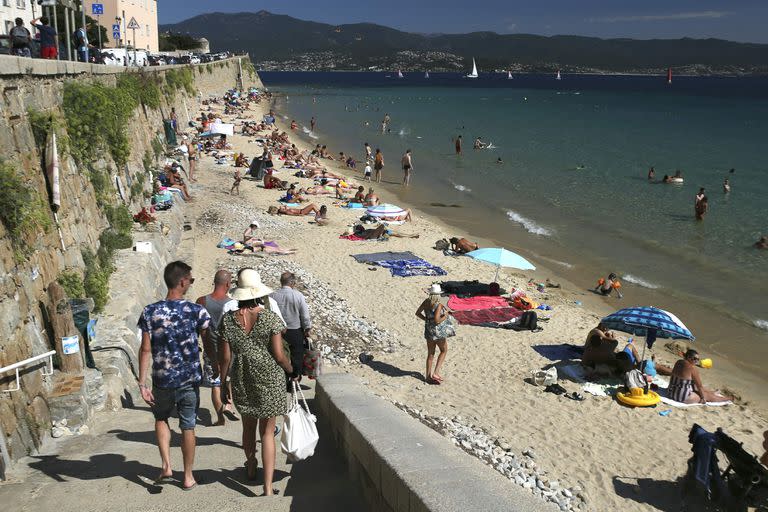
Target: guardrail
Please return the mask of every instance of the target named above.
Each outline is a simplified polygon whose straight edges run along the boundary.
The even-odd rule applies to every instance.
[[[48,352],[35,356],[2,368],[0,368],[0,375],[15,370],[16,384],[14,388],[10,388],[2,391],[8,393],[20,390],[20,382],[19,369],[20,369],[32,363],[48,358],[48,362],[45,368],[41,369],[42,374],[46,376],[53,375],[54,371],[53,366],[53,356],[57,352],[53,350]]]

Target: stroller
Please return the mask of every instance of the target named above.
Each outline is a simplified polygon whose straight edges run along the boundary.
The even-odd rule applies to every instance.
[[[749,509],[760,511],[768,511],[768,470],[760,463],[756,457],[743,449],[742,445],[719,429],[714,433],[708,432],[695,423],[689,433],[689,441],[692,446],[693,455],[688,462],[688,470],[682,481],[682,511],[704,511],[745,512]],[[719,464],[717,452],[721,452],[727,467],[723,470]]]

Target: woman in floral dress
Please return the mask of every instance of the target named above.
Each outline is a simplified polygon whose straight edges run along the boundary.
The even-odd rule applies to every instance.
[[[293,369],[280,332],[286,327],[277,315],[263,306],[263,301],[273,290],[262,284],[257,271],[248,269],[243,271],[238,280],[238,287],[233,290],[231,297],[238,302],[238,309],[225,314],[220,327],[220,354],[221,380],[225,383],[227,375],[231,377],[233,400],[243,419],[243,432],[242,443],[246,458],[246,466],[249,478],[255,478],[257,466],[256,453],[256,429],[262,441],[262,461],[264,468],[264,495],[268,496],[274,493],[272,485],[275,464],[276,448],[274,437],[275,421],[277,416],[285,414],[287,407],[285,388],[285,374],[293,375]]]

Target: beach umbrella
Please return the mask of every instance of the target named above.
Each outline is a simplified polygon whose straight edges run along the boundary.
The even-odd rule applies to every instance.
[[[645,346],[652,348],[653,344],[657,338],[685,339],[694,342],[695,337],[679,318],[667,311],[651,306],[636,306],[622,309],[603,318],[600,322],[607,328],[639,336],[644,336],[646,340],[641,360],[644,360]]]
[[[535,266],[523,257],[511,251],[501,248],[484,248],[466,253],[466,256],[498,266],[497,267],[494,283],[497,280],[499,271],[501,267],[514,268],[524,270],[535,270]]]
[[[398,206],[390,204],[385,203],[379,205],[368,207],[366,211],[367,214],[372,216],[381,218],[386,217],[396,217],[406,215],[407,211]]]

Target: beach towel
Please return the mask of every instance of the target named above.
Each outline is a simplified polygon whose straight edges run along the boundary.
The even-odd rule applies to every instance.
[[[233,246],[238,242],[229,238],[225,237],[222,241],[217,244],[218,249],[219,248],[226,248],[228,249],[233,247]]]
[[[363,237],[360,237],[356,235],[352,234],[354,235],[343,235],[339,236],[340,239],[344,239],[352,241],[362,241],[367,240]]]
[[[394,252],[388,251],[386,252],[377,252],[373,253],[352,255],[355,260],[360,263],[368,263],[368,264],[386,260],[390,261],[399,260],[413,260],[419,258],[411,252]]]
[[[583,352],[583,347],[578,345],[563,343],[564,344],[550,345],[535,345],[531,347],[540,355],[552,361],[561,361],[566,360],[581,359]]]
[[[285,206],[291,208],[299,208],[302,206],[298,203],[290,203],[279,201]]]
[[[355,209],[361,209],[366,207],[361,203],[347,203],[346,205],[342,205],[342,207],[346,208]]]
[[[422,276],[438,276],[448,274],[445,270],[417,257],[416,259],[400,260],[382,260],[371,263],[389,269],[393,276],[403,277]]]
[[[440,283],[445,295],[446,294],[453,294],[459,297],[470,297],[478,295],[489,295],[489,284],[481,283],[476,280],[472,281],[444,281]],[[500,294],[506,294],[506,290],[501,289]]]
[[[698,403],[692,404],[688,404],[679,402],[667,397],[669,382],[668,378],[660,376],[656,376],[652,382],[659,387],[658,391],[662,402],[673,407],[684,408],[708,406],[721,406],[732,405],[732,401],[720,402],[708,402],[705,404]]]
[[[461,298],[455,295],[451,295],[447,303],[448,308],[454,311],[460,311],[486,309],[501,307],[509,307],[508,301],[502,297],[498,296],[490,296],[478,295],[473,297]]]
[[[452,313],[455,319],[462,325],[470,325],[490,327],[501,327],[501,325],[495,325],[505,323],[520,316],[523,312],[511,307],[502,307],[498,308],[475,310],[455,311]]]

